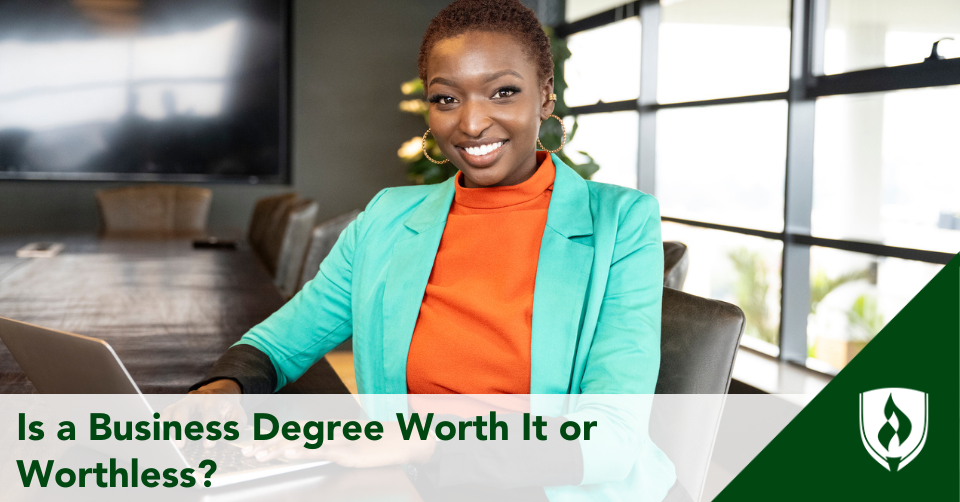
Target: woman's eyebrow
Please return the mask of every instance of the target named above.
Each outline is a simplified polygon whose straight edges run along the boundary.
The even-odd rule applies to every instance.
[[[515,76],[523,81],[523,77],[519,73],[515,71],[510,69],[506,69],[490,74],[485,78],[485,82],[490,82],[502,77],[506,75],[511,75]]]
[[[511,75],[523,80],[523,77],[516,71],[511,69],[507,69],[486,75],[484,78],[484,84],[495,80],[507,75]],[[429,82],[428,87],[437,84],[447,85],[453,87],[457,86],[456,82],[442,77],[435,77]]]
[[[456,83],[453,81],[445,78],[439,77],[434,77],[430,82],[427,87],[437,84],[447,85],[452,87],[456,87]]]

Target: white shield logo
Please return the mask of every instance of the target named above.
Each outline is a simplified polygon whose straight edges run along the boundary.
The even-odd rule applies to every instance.
[[[902,388],[886,388],[860,393],[860,426],[861,438],[867,451],[878,463],[891,472],[895,472],[906,466],[922,449],[926,441],[928,428],[928,393]]]

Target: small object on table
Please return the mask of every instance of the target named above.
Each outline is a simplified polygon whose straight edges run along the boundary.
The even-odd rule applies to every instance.
[[[16,256],[19,258],[50,258],[55,256],[61,252],[64,248],[64,244],[58,243],[35,242],[27,245],[17,250]]]
[[[208,237],[203,239],[197,239],[193,241],[193,247],[197,249],[228,249],[233,250],[237,249],[237,243],[235,240],[227,239],[219,239],[216,237]]]

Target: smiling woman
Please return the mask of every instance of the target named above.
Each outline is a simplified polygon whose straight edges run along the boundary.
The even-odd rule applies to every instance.
[[[358,392],[376,394],[652,394],[658,377],[663,260],[658,201],[634,189],[586,181],[556,156],[536,149],[539,127],[554,111],[553,70],[549,41],[533,12],[514,0],[458,0],[440,12],[429,26],[420,49],[419,68],[428,98],[430,131],[443,154],[460,170],[456,177],[435,185],[389,188],[380,192],[341,236],[313,280],[285,306],[249,332],[219,360],[204,381],[194,385],[195,393],[272,392],[301,376],[324,354],[352,336]],[[611,455],[570,440],[548,455],[566,484],[640,479],[638,457],[647,457],[644,490],[659,500],[674,481],[672,466],[648,439],[622,431],[621,467],[610,469]],[[466,453],[444,443],[428,441],[414,454],[398,453],[343,460],[353,466],[428,460],[496,462],[511,486],[535,485],[543,480],[523,478],[525,458],[503,458],[483,451],[483,444]],[[281,453],[272,444],[253,447],[246,454],[268,459]],[[586,410],[582,419],[591,420],[610,410]],[[376,442],[374,449],[403,448],[394,443]]]

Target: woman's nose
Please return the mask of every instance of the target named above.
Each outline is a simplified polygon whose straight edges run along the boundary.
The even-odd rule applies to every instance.
[[[478,103],[474,101],[468,101],[461,107],[461,111],[459,129],[466,135],[473,137],[478,137],[492,124],[492,120],[486,110],[482,103]]]

